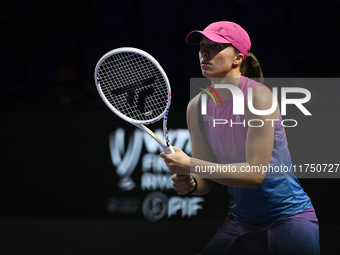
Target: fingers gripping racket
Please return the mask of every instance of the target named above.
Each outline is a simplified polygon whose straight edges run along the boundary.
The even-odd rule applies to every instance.
[[[158,62],[149,54],[139,49],[127,47],[112,50],[101,57],[96,66],[94,74],[95,82],[99,93],[102,99],[109,108],[117,115],[124,120],[136,126],[150,135],[162,148],[165,153],[175,153],[169,141],[167,131],[167,120],[171,99],[171,88],[166,74]],[[148,128],[145,125],[153,123],[160,120],[163,117],[163,131],[165,143]]]

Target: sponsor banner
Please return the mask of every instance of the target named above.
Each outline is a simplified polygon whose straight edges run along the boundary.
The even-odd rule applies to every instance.
[[[196,196],[177,196],[171,181],[172,174],[167,168],[162,159],[158,156],[162,151],[161,147],[147,134],[139,129],[129,132],[121,127],[112,131],[109,136],[109,146],[113,169],[118,178],[117,186],[119,197],[109,197],[107,204],[107,209],[108,213],[113,214],[135,215],[141,213],[149,222],[154,222],[164,218],[168,218],[176,216],[188,218],[197,215],[203,208],[204,198]],[[189,137],[189,133],[187,129],[169,129],[168,134],[171,141],[172,145],[181,149],[189,155],[191,152]],[[161,129],[156,129],[155,134],[162,139],[163,133]],[[131,193],[139,195],[135,197],[131,197]]]

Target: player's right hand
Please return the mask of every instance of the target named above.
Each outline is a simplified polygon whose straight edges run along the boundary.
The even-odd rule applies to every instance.
[[[173,185],[176,190],[178,194],[183,195],[188,193],[194,189],[196,184],[194,180],[190,174],[188,173],[184,175],[178,175],[176,174],[172,176],[171,180],[173,181]]]

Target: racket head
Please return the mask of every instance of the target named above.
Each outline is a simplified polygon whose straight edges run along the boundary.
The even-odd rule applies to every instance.
[[[156,59],[155,59],[148,53],[142,50],[130,47],[122,47],[110,51],[101,57],[95,68],[94,77],[97,89],[102,99],[109,108],[117,115],[123,119],[135,125],[148,124],[158,121],[162,117],[166,118],[170,107],[171,99],[171,90],[168,78],[165,72]]]

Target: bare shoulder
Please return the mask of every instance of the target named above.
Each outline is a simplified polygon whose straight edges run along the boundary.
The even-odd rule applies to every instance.
[[[189,108],[189,106],[192,107],[197,108],[198,103],[200,95],[201,94],[197,94],[194,98],[191,99],[188,105]]]
[[[270,114],[266,116],[270,117],[274,117],[277,118],[279,114],[279,107],[278,109],[277,99],[273,99],[273,95],[272,91],[266,86],[261,84],[254,87],[253,86],[252,93],[252,99],[251,97],[252,102],[252,106],[257,110],[265,110],[272,109],[272,105],[274,108],[276,105],[276,109]],[[249,111],[248,104],[246,104],[246,115],[250,117],[255,117],[257,116]],[[250,96],[248,93],[248,97]]]
[[[198,103],[200,95],[199,93],[198,96],[197,94],[194,98],[193,97],[190,101],[187,106],[187,119],[189,120],[191,115],[191,118],[195,118],[195,120],[198,113],[197,106],[198,108]]]
[[[263,85],[258,85],[253,88],[252,98],[255,109],[257,105],[260,108],[256,108],[260,110],[262,107],[266,107],[262,109],[268,109],[272,104],[272,91],[267,87]]]

